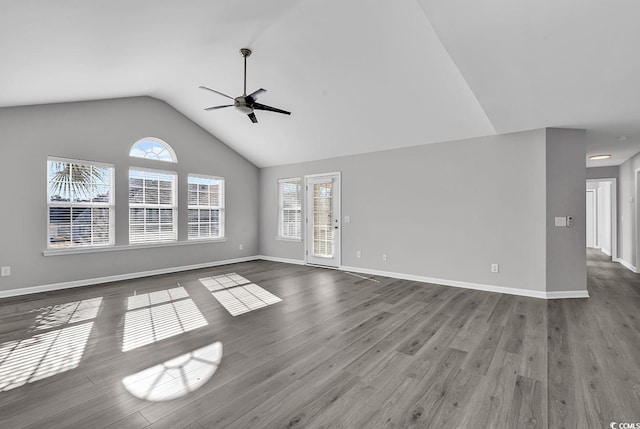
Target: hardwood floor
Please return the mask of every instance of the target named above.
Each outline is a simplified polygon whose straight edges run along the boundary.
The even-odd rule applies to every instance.
[[[291,428],[407,428],[606,428],[612,422],[640,422],[640,277],[596,252],[588,252],[589,299],[548,301],[377,277],[375,281],[332,270],[259,261],[3,300],[0,304],[0,428],[220,428],[224,427]],[[280,302],[233,318],[198,279],[236,272],[280,298]],[[157,393],[178,385],[177,398],[166,401],[149,401],[133,396],[130,381]],[[219,367],[198,351],[219,341],[225,349]]]

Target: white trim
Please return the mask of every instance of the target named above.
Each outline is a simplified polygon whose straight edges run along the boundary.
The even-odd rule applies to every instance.
[[[556,291],[546,292],[546,299],[561,299],[582,298],[590,298],[589,294],[587,290],[579,290],[577,291]]]
[[[129,150],[129,157],[140,159],[147,159],[147,160],[163,162],[178,163],[177,156],[175,152],[171,146],[166,142],[160,138],[152,137],[145,137],[138,140],[132,144]],[[171,155],[172,159],[171,161],[162,160],[158,159],[136,156],[131,154],[131,152],[135,146],[139,143],[143,142],[148,141],[152,142],[157,143],[164,147],[167,152]]]
[[[261,255],[209,262],[184,266],[174,267],[81,280],[57,283],[17,289],[0,291],[0,299],[5,298],[72,288],[158,275],[219,266],[250,261],[261,260],[299,265],[307,265],[304,260],[299,260]],[[502,286],[489,285],[419,276],[407,274],[344,266],[340,266],[339,270],[344,271],[381,276],[468,289],[522,296],[546,299],[589,298],[588,291],[556,291],[550,292],[511,288]],[[625,261],[617,260],[623,265],[635,272],[635,267],[627,266]]]
[[[282,178],[278,179],[278,223],[277,227],[278,229],[276,240],[289,241],[302,241],[304,210],[304,197],[305,195],[303,191],[305,185],[302,177],[291,177],[289,178]],[[283,235],[283,228],[284,224],[283,219],[283,194],[281,184],[293,183],[298,185],[298,194],[300,202],[300,237],[287,236]]]
[[[600,248],[601,253],[602,252],[608,256],[612,256],[610,251],[604,248]]]
[[[427,277],[419,276],[408,274],[375,270],[355,267],[342,266],[340,269],[346,271],[408,280],[454,287],[491,292],[514,295],[545,299],[574,298],[589,298],[588,291],[562,291],[552,292],[513,288],[502,286],[490,285],[468,282]]]
[[[302,239],[300,238],[298,239],[292,238],[276,237],[275,239],[279,241],[290,242],[296,242],[301,243],[302,241]]]
[[[115,170],[115,165],[111,163],[107,163],[105,162],[88,160],[71,158],[55,156],[47,156],[47,160],[51,160],[55,162],[59,162],[74,163],[78,164],[87,163],[98,166],[106,168],[114,168]]]
[[[159,243],[120,245],[115,246],[93,247],[89,247],[85,248],[79,247],[55,250],[43,250],[43,256],[58,256],[75,254],[94,253],[102,252],[121,251],[145,249],[155,248],[170,247],[190,245],[207,244],[222,242],[226,242],[227,238],[211,239],[202,238],[204,239],[193,239],[189,241],[180,241]]]
[[[638,273],[638,271],[636,267],[630,263],[621,258],[617,258],[613,261],[619,263],[634,273]]]
[[[111,282],[126,280],[163,274],[168,274],[178,272],[212,267],[256,260],[261,258],[257,256],[244,257],[226,260],[209,262],[184,266],[165,268],[140,272],[131,273],[88,279],[57,283],[17,289],[6,290],[0,291],[0,298],[5,298],[64,289],[79,287]]]
[[[276,262],[287,263],[297,265],[305,265],[305,261],[303,260],[290,259],[286,258],[272,257],[263,255],[259,255],[257,258],[267,261]]]
[[[589,232],[588,229],[590,229],[593,236],[593,245],[589,246],[588,240],[586,244],[586,247],[595,249],[599,249],[598,232],[598,224],[599,220],[598,215],[598,196],[597,189],[586,189],[586,194],[592,193],[591,208],[592,228],[588,228],[589,226],[587,223],[587,233]],[[588,218],[589,210],[588,203],[586,203],[586,214],[585,219]]]
[[[211,176],[189,173],[187,176],[187,210],[218,210],[218,229],[219,235],[215,237],[199,237],[189,237],[190,231],[189,226],[194,223],[189,222],[189,214],[187,217],[187,239],[191,241],[204,240],[217,240],[225,238],[225,187],[226,185],[224,177],[216,176]],[[189,204],[190,184],[199,185],[202,183],[197,183],[197,179],[201,179],[209,181],[217,181],[219,189],[218,206],[211,205]],[[208,192],[210,195],[210,188],[211,184],[210,182],[205,184],[208,186]],[[198,232],[200,229],[200,223],[199,221],[194,224],[198,226]],[[195,183],[190,182],[192,178],[196,179]],[[195,192],[199,195],[199,190]]]
[[[303,189],[304,194],[303,195],[304,200],[303,205],[303,226],[302,230],[303,240],[304,259],[306,264],[315,265],[309,261],[309,239],[308,220],[311,214],[309,210],[309,204],[308,199],[310,195],[308,192],[309,179],[313,179],[327,177],[332,177],[337,176],[338,184],[337,190],[338,196],[338,209],[334,216],[337,220],[338,226],[338,235],[335,252],[336,265],[329,265],[328,268],[333,268],[340,269],[342,258],[342,180],[341,171],[319,174],[304,175],[303,180],[304,184]]]
[[[617,178],[603,178],[601,179],[587,179],[586,182],[607,182],[611,183],[610,195],[611,199],[610,203],[611,203],[611,252],[607,255],[612,257],[613,260],[617,259],[618,239],[617,235],[618,233],[618,216],[617,209],[618,205],[617,198]]]
[[[339,171],[334,171],[336,172],[321,173],[305,175],[303,176],[305,179],[308,178],[321,177],[335,175],[341,175],[341,172]]]
[[[178,241],[179,212],[178,195],[178,181],[179,177],[177,171],[146,168],[143,167],[129,166],[128,173],[128,190],[129,194],[128,201],[128,236],[129,244],[135,245],[142,244],[151,244],[174,243]],[[172,185],[172,201],[170,205],[161,203],[159,199],[157,204],[144,202],[140,203],[131,203],[131,184],[132,172],[137,173],[142,173],[143,184],[146,180],[145,173],[162,175],[173,176]],[[131,209],[143,209],[146,213],[146,209],[156,209],[160,210],[167,209],[171,209],[173,214],[173,220],[172,224],[174,237],[170,240],[164,239],[155,240],[149,239],[146,233],[141,235],[132,233]],[[131,240],[136,237],[142,237],[142,240]],[[158,220],[159,225],[162,224],[160,214]],[[147,223],[145,219],[144,224],[146,232]]]
[[[639,203],[640,190],[638,187],[638,182],[640,178],[640,168],[636,168],[633,178],[634,182],[634,188],[635,192],[632,198],[635,199],[635,219],[632,219],[632,222],[635,222],[635,238],[636,260],[636,267],[640,265],[640,232],[639,228],[640,224],[640,201]],[[636,273],[638,272],[635,268],[633,271]],[[633,230],[633,224],[632,227]]]
[[[57,157],[48,155],[47,160],[46,191],[47,195],[46,226],[46,245],[48,250],[52,250],[56,248],[51,245],[50,229],[52,225],[50,217],[52,207],[69,207],[69,209],[86,207],[97,208],[109,208],[109,241],[107,244],[77,245],[70,245],[67,249],[93,248],[97,248],[105,246],[113,246],[115,239],[115,165],[108,163]],[[50,191],[49,166],[49,161],[54,162],[93,166],[109,169],[110,174],[109,193],[109,203],[99,202],[76,202],[72,200],[71,195],[69,201],[52,201]],[[72,228],[72,222],[69,227]]]

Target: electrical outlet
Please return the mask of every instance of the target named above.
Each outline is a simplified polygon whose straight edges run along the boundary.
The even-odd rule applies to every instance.
[[[357,258],[361,258],[361,251],[359,250],[356,251],[356,256]]]
[[[387,254],[385,253],[382,254],[382,259],[383,261],[387,261]]]
[[[498,273],[499,271],[499,264],[491,264],[491,272],[494,273]]]
[[[0,276],[4,277],[6,276],[10,276],[11,274],[11,267],[9,266],[5,266],[0,268]]]
[[[243,244],[239,244],[239,250],[243,250]]]

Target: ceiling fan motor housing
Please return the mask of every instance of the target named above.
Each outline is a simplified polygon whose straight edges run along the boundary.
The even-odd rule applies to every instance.
[[[253,105],[254,101],[252,97],[248,96],[239,96],[234,99],[234,107],[238,110],[243,113],[248,114],[253,112]]]

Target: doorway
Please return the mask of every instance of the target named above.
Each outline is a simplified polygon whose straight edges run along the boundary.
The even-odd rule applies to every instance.
[[[591,248],[599,248],[597,238],[598,238],[597,229],[597,214],[598,216],[596,203],[597,199],[596,194],[596,189],[587,189],[586,194],[586,247]]]
[[[305,243],[306,263],[336,268],[340,266],[341,235],[340,212],[340,173],[328,173],[319,175],[305,176],[305,185],[306,195],[305,204],[306,238]]]
[[[617,261],[617,182],[615,178],[607,178],[603,179],[593,179],[587,180],[586,213],[587,234],[586,246],[596,248],[600,250],[608,256],[611,256],[613,261]]]

